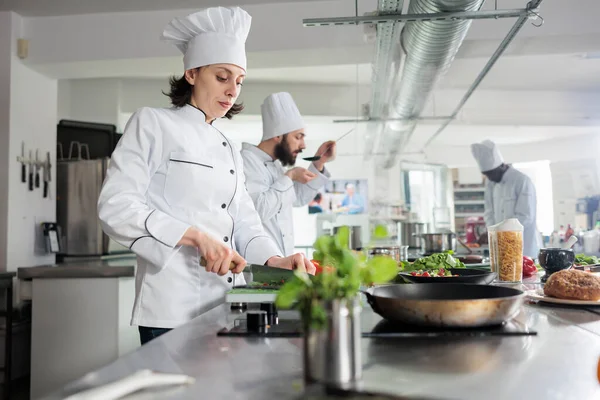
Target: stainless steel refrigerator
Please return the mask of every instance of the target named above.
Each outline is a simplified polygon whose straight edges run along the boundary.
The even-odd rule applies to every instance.
[[[99,158],[101,159],[58,161],[57,166],[57,221],[61,229],[61,254],[68,256],[82,256],[105,255],[109,253],[109,237],[103,233],[98,217],[97,208],[97,202],[107,169],[109,158]]]

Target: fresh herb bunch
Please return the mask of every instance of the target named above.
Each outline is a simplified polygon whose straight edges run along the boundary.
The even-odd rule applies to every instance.
[[[276,300],[276,307],[284,309],[294,308],[300,311],[305,326],[309,326],[313,329],[322,329],[326,326],[327,316],[322,302],[338,299],[351,299],[357,295],[362,285],[369,285],[387,282],[396,277],[399,271],[399,267],[394,259],[384,256],[377,256],[369,259],[365,256],[356,254],[348,248],[349,231],[348,227],[341,227],[335,236],[324,235],[318,238],[314,245],[315,251],[312,257],[324,266],[332,266],[316,276],[311,276],[305,273],[296,272],[294,277],[282,286],[278,293]]]

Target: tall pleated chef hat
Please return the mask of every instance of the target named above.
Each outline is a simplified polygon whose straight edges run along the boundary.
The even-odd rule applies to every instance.
[[[262,121],[263,127],[263,134],[262,141],[268,140],[274,137],[282,135],[301,129],[305,128],[305,123],[291,95],[286,92],[278,92],[270,95],[266,98],[261,106]]]
[[[480,143],[475,143],[471,145],[471,151],[478,165],[481,172],[486,172],[494,169],[498,167],[503,164],[504,160],[497,147],[495,143],[489,140],[486,140]]]
[[[251,25],[251,16],[244,10],[238,7],[214,7],[202,10],[184,17],[178,17],[172,20],[165,28],[162,34],[161,39],[176,46],[184,55],[184,66],[186,70],[213,64],[234,64],[246,70],[247,63],[245,48],[245,44]]]

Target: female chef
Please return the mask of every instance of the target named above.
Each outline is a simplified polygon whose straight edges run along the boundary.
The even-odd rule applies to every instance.
[[[179,79],[171,79],[170,97],[173,108],[141,108],[133,114],[118,145],[113,153],[98,203],[98,212],[104,231],[116,241],[128,247],[137,255],[136,294],[131,323],[138,326],[142,344],[171,329],[186,322],[222,301],[225,292],[232,287],[232,273],[241,273],[247,261],[274,267],[305,270],[314,274],[314,266],[300,253],[283,259],[277,247],[264,232],[259,217],[245,188],[241,156],[226,136],[212,125],[216,118],[231,118],[244,108],[236,103],[246,72],[245,43],[252,19],[243,9],[215,7],[173,20],[164,30],[162,38],[174,44],[184,55],[184,75]],[[205,268],[200,267],[201,256],[206,260]],[[236,265],[231,272],[230,263]]]

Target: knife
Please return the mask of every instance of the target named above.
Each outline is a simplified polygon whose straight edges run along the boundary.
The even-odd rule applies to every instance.
[[[29,153],[29,190],[32,191],[33,191],[34,182],[33,181],[33,174],[34,162],[32,154],[32,150],[30,150]]]
[[[22,153],[19,161],[21,162],[21,181],[24,183],[28,182],[27,181],[27,175],[25,157],[25,144],[23,140],[22,145]]]
[[[247,264],[242,272],[247,284],[257,282],[280,285],[293,278],[294,274],[293,270],[279,268],[256,264]],[[201,256],[200,265],[204,267],[206,266],[206,259]],[[232,262],[230,266],[230,270],[234,268],[235,264]],[[233,274],[235,279],[236,274]],[[235,280],[234,285],[235,287]]]
[[[43,196],[44,198],[48,197],[48,184],[51,180],[51,169],[50,152],[47,152],[46,163],[45,161],[43,175],[44,180],[43,191]]]
[[[40,187],[40,176],[39,171],[41,167],[41,164],[39,158],[39,151],[40,150],[36,149],[35,168],[35,187],[38,188]]]

